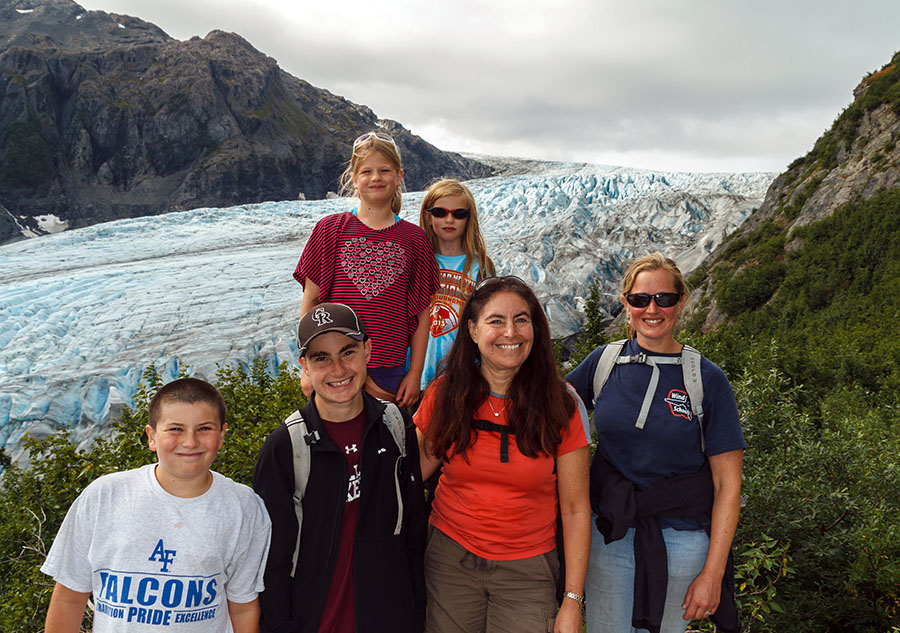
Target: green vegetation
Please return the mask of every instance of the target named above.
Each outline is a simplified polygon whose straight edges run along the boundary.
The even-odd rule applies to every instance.
[[[38,570],[69,507],[87,483],[104,474],[136,467],[156,460],[146,445],[147,402],[163,383],[152,366],[145,374],[143,383],[134,400],[138,403],[134,410],[127,409],[109,435],[99,437],[89,449],[79,450],[70,442],[67,432],[61,431],[43,440],[27,440],[31,464],[28,469],[12,465],[6,458],[0,493],[0,603],[0,630],[10,633],[31,633],[41,630],[54,583]],[[290,412],[305,404],[298,375],[282,366],[277,377],[269,377],[263,360],[258,360],[249,368],[222,368],[217,373],[217,386],[226,400],[228,429],[224,448],[220,452],[212,468],[240,482],[250,484],[259,449],[267,436]],[[85,630],[91,623],[85,619]]]
[[[574,368],[594,349],[607,341],[604,329],[604,313],[601,308],[601,292],[599,282],[595,280],[591,285],[584,306],[585,322],[581,334],[577,341],[573,355],[568,361],[568,366]]]
[[[298,106],[296,101],[281,87],[268,91],[265,102],[261,104],[259,108],[245,111],[246,116],[263,120],[269,120],[274,119],[281,130],[290,134],[294,137],[300,139],[305,138],[313,127],[313,123],[307,114]]]
[[[757,351],[748,349],[746,340],[774,341],[783,348],[792,350],[780,367],[796,384],[804,384],[809,391],[809,401],[817,401],[837,388],[862,387],[881,397],[896,394],[900,388],[900,341],[896,335],[896,320],[900,312],[894,298],[900,289],[900,189],[840,208],[830,217],[794,231],[789,249],[784,235],[763,228],[743,239],[744,249],[731,253],[732,259],[715,269],[719,307],[735,321],[712,337],[727,349],[723,361],[733,371],[739,371]],[[734,273],[733,261],[742,262],[742,267]]]
[[[859,128],[865,115],[883,105],[889,105],[895,114],[900,117],[900,55],[895,55],[894,59],[880,71],[864,79],[861,85],[862,91],[857,99],[846,108],[842,112],[835,120],[833,126],[820,137],[812,149],[806,156],[791,163],[789,170],[793,170],[816,165],[821,169],[830,170],[838,165],[840,152],[848,150],[855,140],[860,147],[868,140],[858,136]]]
[[[725,370],[733,382],[749,447],[745,456],[745,504],[735,548],[739,564],[765,568],[763,575],[744,567],[741,582],[749,582],[741,600],[746,626],[759,631],[794,629],[813,631],[888,631],[900,624],[900,482],[900,339],[896,336],[900,306],[900,189],[839,208],[831,217],[794,231],[789,242],[776,223],[730,241],[727,260],[712,268],[718,305],[732,320],[717,331],[701,335],[696,318],[685,336]],[[760,558],[767,546],[771,555],[767,569]]]

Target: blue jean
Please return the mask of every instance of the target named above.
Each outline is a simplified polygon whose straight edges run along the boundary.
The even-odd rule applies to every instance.
[[[646,630],[631,627],[634,589],[634,528],[629,529],[624,537],[607,545],[592,520],[592,543],[585,589],[587,629],[588,633],[623,633]],[[667,550],[668,568],[668,586],[660,633],[684,633],[688,622],[683,617],[682,605],[687,589],[703,568],[708,550],[709,540],[705,531],[681,530],[666,528],[662,530]]]

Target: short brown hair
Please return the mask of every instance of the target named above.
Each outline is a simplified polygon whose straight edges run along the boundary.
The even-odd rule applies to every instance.
[[[148,422],[151,428],[155,429],[162,414],[163,405],[171,403],[207,403],[216,409],[221,427],[225,425],[226,407],[223,397],[213,385],[201,379],[189,377],[175,380],[165,385],[157,391],[150,401],[148,415]]]

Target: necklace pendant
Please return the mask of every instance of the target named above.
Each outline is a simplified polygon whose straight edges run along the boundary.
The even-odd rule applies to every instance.
[[[504,399],[503,405],[499,411],[495,410],[489,396],[487,402],[495,418],[499,418],[500,415],[506,407],[507,401]]]

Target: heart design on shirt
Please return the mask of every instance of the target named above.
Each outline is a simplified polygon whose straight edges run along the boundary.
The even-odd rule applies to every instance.
[[[355,237],[348,240],[340,249],[339,258],[342,269],[365,299],[370,300],[392,284],[404,271],[406,263],[405,250],[402,246],[392,241],[376,242],[363,237]]]

